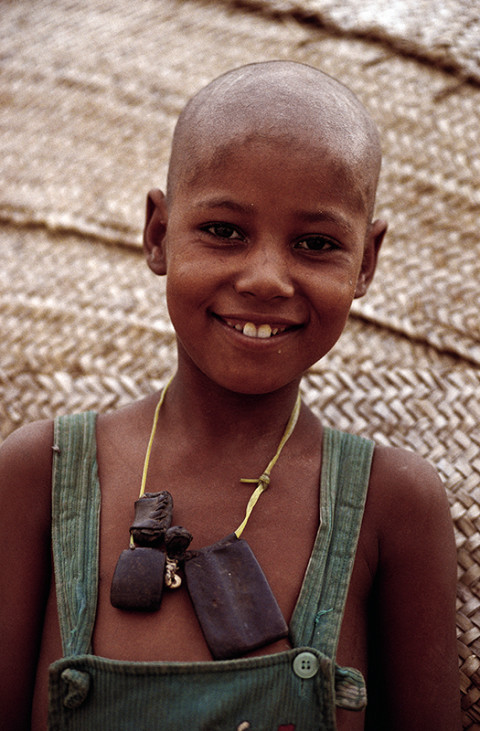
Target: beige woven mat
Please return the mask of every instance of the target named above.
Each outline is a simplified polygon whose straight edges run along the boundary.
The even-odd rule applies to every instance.
[[[460,77],[480,82],[480,12],[477,0],[362,0],[294,0],[224,0],[231,3],[261,10],[277,17],[292,16],[304,22],[313,23],[336,32],[348,33],[355,37],[367,37],[383,43],[398,52],[411,55],[456,73]]]
[[[480,204],[478,138],[480,107],[480,89],[467,84],[452,90],[453,78],[444,72],[388,52],[376,43],[338,38],[290,19],[279,21],[209,3],[142,0],[136,3],[95,0],[73,3],[61,0],[3,4],[0,18],[3,52],[0,157],[4,183],[0,191],[0,217],[20,223],[34,221],[54,227],[92,233],[106,239],[138,244],[142,224],[143,196],[150,185],[163,184],[171,127],[186,98],[214,75],[240,63],[269,58],[290,58],[315,64],[350,84],[372,111],[382,131],[385,150],[384,176],[379,196],[379,213],[391,221],[391,232],[385,245],[379,278],[368,301],[356,304],[355,311],[367,318],[480,364],[480,332],[479,315],[480,244],[477,232]]]
[[[38,0],[3,4],[0,16],[0,173],[0,216],[6,223],[0,233],[0,439],[25,421],[74,410],[114,408],[160,386],[174,365],[174,340],[163,302],[163,281],[151,276],[139,253],[145,191],[153,185],[163,185],[171,130],[176,116],[188,96],[218,73],[241,63],[271,58],[289,58],[314,64],[350,84],[373,112],[384,138],[385,164],[377,211],[392,222],[376,281],[366,300],[357,303],[343,339],[305,380],[304,396],[332,426],[354,430],[383,442],[414,449],[435,463],[447,485],[459,550],[458,627],[465,728],[480,727],[480,435],[480,345],[479,304],[480,245],[477,233],[480,206],[478,138],[480,89],[434,67],[397,53],[374,40],[346,37],[297,21],[288,13],[277,18],[220,3],[167,0],[105,1]]]

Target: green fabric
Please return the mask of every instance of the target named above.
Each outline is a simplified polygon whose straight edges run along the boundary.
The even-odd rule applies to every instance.
[[[97,467],[95,430],[96,414],[92,412],[59,419],[55,422],[52,503],[52,530],[56,588],[64,656],[91,652],[90,643],[97,602],[100,498]]]
[[[373,447],[373,442],[327,428],[324,435],[320,499],[321,523],[290,628],[293,649],[265,657],[201,663],[123,662],[96,657],[91,654],[91,639],[96,611],[100,490],[97,473],[94,413],[56,419],[53,483],[53,527],[52,534],[60,625],[65,656],[50,667],[49,726],[50,730],[101,731],[175,731],[193,729],[208,731],[234,731],[247,721],[253,731],[292,731],[335,730],[335,705],[358,710],[365,705],[365,686],[361,674],[355,669],[338,667],[334,660],[343,611],[367,493]],[[303,679],[293,671],[293,660],[306,650],[318,660],[318,672],[312,677]]]

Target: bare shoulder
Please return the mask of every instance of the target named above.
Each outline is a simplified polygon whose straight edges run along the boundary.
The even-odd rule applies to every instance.
[[[426,529],[431,538],[432,531],[440,533],[446,529],[451,531],[451,520],[446,490],[437,471],[430,462],[412,452],[397,448],[377,446],[374,453],[367,506],[376,527],[380,541],[387,545],[397,535],[404,540],[408,537],[412,540],[427,539],[425,533],[418,532]]]
[[[455,630],[456,554],[453,527],[446,490],[437,472],[429,462],[410,452],[399,449],[376,447],[365,515],[370,538],[374,537],[377,555],[377,565],[371,609],[375,631],[371,638],[374,651],[377,682],[373,684],[371,706],[375,708],[375,697],[383,707],[384,719],[380,725],[373,717],[367,727],[419,731],[428,728],[449,731],[459,728],[459,682]]]
[[[376,445],[372,467],[372,480],[380,480],[386,488],[397,487],[401,483],[405,492],[420,497],[427,491],[432,494],[445,492],[437,471],[430,462],[412,451],[404,449]]]
[[[145,397],[113,410],[98,414],[97,425],[97,438],[99,432],[108,434],[112,437],[119,434],[123,436],[123,432],[127,433],[129,437],[133,436],[135,432],[142,432],[151,429],[152,421],[155,408],[158,402],[158,394],[154,393]]]
[[[2,494],[8,494],[14,487],[17,493],[30,487],[35,489],[37,499],[39,488],[46,486],[50,492],[53,437],[53,420],[44,420],[25,425],[7,437],[0,447],[0,489]]]
[[[49,545],[50,537],[51,491],[53,428],[53,421],[39,421],[24,426],[11,434],[0,446],[0,523],[4,536],[8,535],[7,545],[12,546],[28,537],[33,547],[33,541],[42,541],[44,545]]]
[[[52,455],[53,437],[53,421],[41,421],[24,426],[10,435],[0,447],[0,522],[3,534],[8,536],[7,545],[13,547],[18,543],[23,546],[27,536],[31,546],[37,541],[49,546],[50,531]],[[32,550],[31,561],[37,560],[35,554]]]
[[[29,716],[35,676],[37,658],[42,635],[42,623],[51,577],[50,540],[51,470],[53,435],[53,423],[44,421],[31,424],[16,431],[5,440],[0,449],[0,525],[3,538],[0,568],[0,634],[2,638],[0,653],[0,675],[3,680],[0,690],[0,705],[5,728],[20,729],[29,727]]]
[[[395,577],[395,585],[400,589],[400,578],[404,577],[403,590],[409,588],[416,592],[416,582],[421,582],[431,589],[429,596],[433,596],[433,582],[437,582],[438,590],[446,589],[451,598],[456,579],[456,552],[452,520],[445,486],[433,465],[415,453],[402,449],[383,447],[376,447],[373,460],[365,516],[370,537],[374,537],[378,553],[378,569],[384,580],[389,576]]]
[[[119,465],[118,454],[122,455],[122,469],[128,473],[137,476],[143,465],[139,462],[144,459],[146,446],[151,429],[156,405],[158,400],[158,394],[153,394],[115,410],[109,411],[98,415],[96,427],[96,434],[97,456],[102,487],[102,493],[107,489],[111,477],[114,483]],[[124,473],[123,478],[128,477]]]

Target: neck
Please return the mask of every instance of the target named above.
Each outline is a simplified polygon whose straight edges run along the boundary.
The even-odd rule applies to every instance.
[[[193,379],[190,373],[184,374],[180,368],[172,380],[162,411],[169,424],[176,423],[184,434],[193,433],[202,434],[204,438],[234,442],[242,438],[251,444],[252,436],[257,439],[263,435],[276,434],[283,429],[290,416],[298,394],[299,380],[273,392],[265,394],[248,394],[233,392],[223,388],[212,382],[202,374]]]

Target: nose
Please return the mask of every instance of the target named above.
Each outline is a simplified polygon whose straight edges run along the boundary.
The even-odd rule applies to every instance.
[[[268,300],[276,298],[288,298],[293,296],[295,290],[288,260],[288,255],[284,252],[279,251],[279,247],[272,246],[267,243],[256,245],[247,251],[241,268],[237,275],[235,286],[236,291],[241,294],[249,294],[261,299]]]

